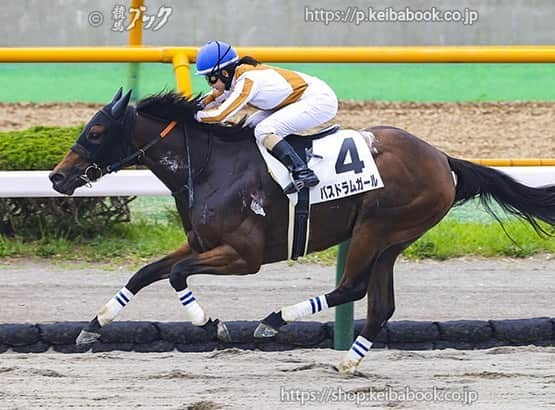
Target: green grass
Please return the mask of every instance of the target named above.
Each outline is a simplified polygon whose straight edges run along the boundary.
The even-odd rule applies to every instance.
[[[135,222],[118,225],[104,234],[90,239],[82,238],[70,241],[63,238],[46,237],[35,241],[0,237],[0,257],[42,256],[57,260],[80,260],[88,262],[104,262],[108,261],[112,264],[127,264],[135,267],[152,260],[157,259],[178,248],[185,240],[181,226],[174,221],[168,208],[164,208],[163,212],[158,215],[155,222],[147,222],[141,217],[135,216]],[[530,226],[514,219],[504,220],[505,228],[516,243],[511,242],[497,222],[480,223],[457,220],[455,216],[449,216],[404,252],[404,256],[410,259],[420,259],[429,258],[441,260],[468,255],[488,257],[526,257],[541,253],[555,253],[555,238],[541,239]],[[316,253],[300,259],[300,262],[314,262],[329,265],[336,264],[337,246],[324,251]]]
[[[404,252],[403,256],[411,260],[428,259],[445,260],[451,258],[466,256],[525,258],[540,253],[555,253],[555,238],[542,238],[537,235],[530,226],[524,224],[520,221],[512,220],[505,223],[505,228],[510,235],[514,242],[504,233],[500,225],[496,223],[481,224],[483,223],[462,222],[452,219],[448,219],[443,221],[427,233]],[[320,263],[328,265],[336,264],[337,246],[327,250],[309,255],[300,261]]]
[[[543,87],[555,87],[555,64],[343,64],[318,65],[314,64],[285,65],[286,66],[320,77],[329,83],[341,99],[392,101],[408,101],[425,102],[442,101],[446,102],[461,101],[502,101],[525,100],[555,100],[555,88],[547,90]]]
[[[298,70],[320,77],[329,83],[341,99],[395,101],[472,101],[555,100],[555,64],[278,64],[284,67]],[[5,64],[0,64],[0,101],[8,102],[21,101],[64,101],[107,102],[119,86],[127,84],[128,64],[105,63],[101,64]],[[171,65],[146,63],[140,66],[140,82],[139,97],[176,87]],[[192,75],[194,93],[208,90],[203,78]]]
[[[162,223],[150,223],[142,221],[132,223],[116,225],[105,233],[89,239],[81,238],[69,240],[62,237],[56,237],[46,236],[39,240],[27,241],[20,238],[7,238],[0,235],[0,257],[25,257],[36,256],[48,258],[55,260],[79,260],[87,262],[101,262],[113,264],[126,264],[136,267],[152,260],[160,258],[176,249],[185,242],[185,236],[179,226]]]
[[[30,101],[34,102],[63,101],[97,102],[101,103],[109,101],[119,86],[126,86],[128,75],[128,64],[114,64],[110,63],[100,64],[6,64],[0,64],[0,88],[2,92],[0,100],[6,102]],[[176,84],[171,65],[163,64],[142,64],[140,70],[140,91],[141,95],[159,92],[163,89],[173,89]]]
[[[512,240],[504,233],[502,227],[497,223],[484,224],[473,222],[461,222],[451,219],[447,219],[432,229],[422,238],[405,251],[405,256],[416,259],[431,258],[440,260],[468,255],[488,257],[500,256],[515,257],[526,257],[540,253],[555,253],[555,238],[540,238],[530,226],[519,220],[512,219],[504,221],[505,228]],[[552,228],[551,232],[555,233]]]
[[[68,151],[81,131],[82,126],[68,127],[54,127],[36,126],[24,130],[4,132],[0,132],[0,170],[52,170],[60,160]]]

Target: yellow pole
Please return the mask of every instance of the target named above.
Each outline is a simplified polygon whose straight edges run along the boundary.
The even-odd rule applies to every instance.
[[[189,98],[192,94],[192,83],[190,75],[189,63],[189,59],[185,53],[178,53],[173,56],[172,62],[176,79],[176,84],[178,92],[183,95]]]
[[[157,47],[36,47],[22,48],[0,47],[0,62],[40,63],[61,62],[77,62],[81,63],[86,62],[154,62],[171,63],[173,55],[180,49],[173,49]]]
[[[236,48],[240,56],[251,55],[264,62],[290,62],[315,63],[319,62],[340,63],[346,62],[377,63],[444,63],[453,62],[498,63],[514,62],[525,63],[555,63],[555,46],[492,46],[438,47],[425,46],[421,47],[341,47],[252,47]],[[196,62],[198,47],[38,47],[20,48],[0,47],[0,62],[167,62],[171,62],[173,56],[179,53],[185,53],[189,62]]]
[[[139,17],[136,18],[134,26],[129,30],[129,47],[142,47],[143,21],[143,12],[141,9],[145,0],[131,0],[130,8],[133,9],[139,10]],[[132,95],[133,100],[138,99],[140,94],[139,89],[139,81],[140,67],[139,63],[129,63],[128,68],[128,88],[135,90]]]
[[[518,159],[520,158],[512,159],[477,159],[472,158],[467,160],[467,161],[475,163],[482,165],[493,167],[507,167],[518,166],[522,167],[543,166],[555,166],[555,158],[537,159]]]
[[[143,26],[143,13],[144,12],[140,11],[140,15],[136,20],[134,27],[129,31],[129,46],[142,46]],[[130,9],[135,9],[140,10],[144,3],[144,0],[131,0]]]
[[[555,46],[540,46],[536,47],[524,46],[421,46],[395,47],[257,47],[238,47],[237,51],[240,56],[250,55],[264,62],[307,62],[348,63],[361,62],[386,63],[448,63],[452,62],[481,63],[555,63]]]

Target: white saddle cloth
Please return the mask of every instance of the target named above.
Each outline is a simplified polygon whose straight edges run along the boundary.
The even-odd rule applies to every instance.
[[[310,204],[316,204],[346,197],[375,189],[382,188],[384,185],[371,153],[371,143],[374,137],[372,133],[365,131],[357,131],[346,129],[322,138],[313,140],[312,152],[310,152],[308,165],[316,174],[320,180],[319,184],[314,187],[310,188]],[[269,172],[275,181],[284,189],[292,180],[289,172],[285,166],[270,154],[262,144],[258,143],[258,147],[266,163]],[[287,196],[294,205],[297,201],[297,192]]]

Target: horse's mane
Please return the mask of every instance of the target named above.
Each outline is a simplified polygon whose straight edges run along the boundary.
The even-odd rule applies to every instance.
[[[213,133],[218,137],[224,140],[235,140],[249,137],[253,137],[253,130],[247,127],[243,127],[244,120],[233,126],[226,126],[219,124],[206,124],[197,122],[194,117],[197,111],[201,109],[199,105],[200,95],[194,97],[188,98],[172,91],[152,95],[140,100],[137,104],[136,109],[140,113],[156,117],[187,124],[190,127],[200,128]]]

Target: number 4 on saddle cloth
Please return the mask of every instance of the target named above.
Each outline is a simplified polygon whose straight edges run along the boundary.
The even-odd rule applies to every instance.
[[[285,138],[300,156],[316,174],[320,180],[319,184],[309,189],[305,188],[298,192],[288,195],[290,203],[289,214],[289,239],[288,254],[290,259],[295,259],[306,254],[310,216],[310,209],[311,205],[343,198],[383,187],[383,182],[377,168],[371,152],[371,145],[374,135],[369,131],[343,130],[337,125],[333,125],[313,135],[290,135]],[[260,142],[258,147],[274,180],[284,189],[291,181],[291,176],[286,167],[269,153]]]

